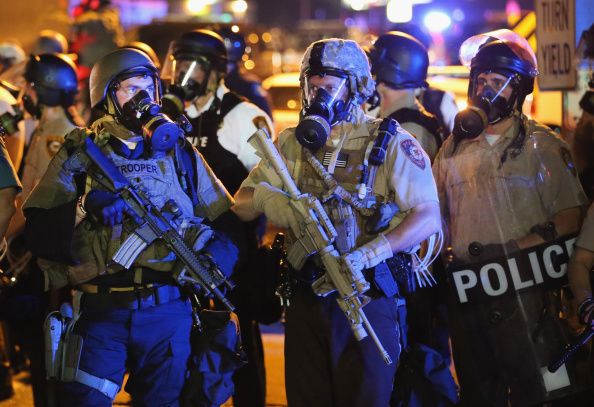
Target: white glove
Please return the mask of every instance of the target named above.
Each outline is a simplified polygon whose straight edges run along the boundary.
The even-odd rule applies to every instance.
[[[361,271],[365,269],[373,267],[385,260],[391,258],[393,254],[389,241],[383,234],[379,234],[375,239],[361,246],[347,254],[343,255],[343,260],[349,264],[356,271]]]
[[[257,184],[254,188],[253,199],[253,205],[254,209],[265,214],[266,217],[276,226],[284,228],[297,228],[299,223],[295,215],[295,212],[290,204],[291,198],[287,193],[265,182]]]

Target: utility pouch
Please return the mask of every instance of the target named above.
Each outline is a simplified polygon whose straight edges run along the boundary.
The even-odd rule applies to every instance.
[[[69,327],[65,336],[64,341],[62,360],[62,368],[61,381],[66,382],[77,381],[77,375],[83,344],[83,338],[71,332],[72,327]]]
[[[393,256],[385,261],[399,289],[400,295],[405,295],[411,293],[415,290],[415,286],[414,273],[412,269],[412,259],[410,254],[404,253],[397,253]]]
[[[399,293],[397,285],[389,267],[385,262],[381,262],[372,269],[370,273],[371,281],[375,288],[385,296],[389,298],[394,296]]]
[[[340,254],[349,253],[356,245],[356,239],[359,234],[359,228],[357,224],[356,218],[350,205],[345,202],[338,200],[333,200],[327,206],[329,217],[337,232],[337,237],[334,243],[336,248]]]

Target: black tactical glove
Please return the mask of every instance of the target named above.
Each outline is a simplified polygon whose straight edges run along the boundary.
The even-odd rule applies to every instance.
[[[93,215],[105,225],[110,226],[121,224],[124,218],[124,214],[130,215],[137,223],[141,224],[142,220],[135,214],[119,195],[113,193],[108,191],[98,190],[92,189],[86,196],[83,203],[83,209]]]

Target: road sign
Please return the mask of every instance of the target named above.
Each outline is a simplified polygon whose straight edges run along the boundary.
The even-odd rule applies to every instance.
[[[538,84],[541,90],[551,90],[574,89],[576,85],[576,69],[574,61],[575,47],[575,0],[535,0],[536,14],[537,57],[540,74],[538,78]]]

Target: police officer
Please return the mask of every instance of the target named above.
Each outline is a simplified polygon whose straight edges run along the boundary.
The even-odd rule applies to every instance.
[[[453,94],[434,87],[429,87],[418,89],[417,94],[417,98],[426,110],[437,118],[442,128],[445,129],[447,136],[453,129],[455,115],[459,111]],[[391,26],[391,31],[399,31],[410,35],[421,42],[427,51],[430,49],[433,42],[431,37],[424,29],[413,23],[397,23]]]
[[[244,37],[241,32],[235,32],[227,27],[218,30],[218,33],[223,37],[228,56],[227,71],[225,78],[225,85],[233,92],[246,98],[265,112],[271,118],[272,114],[266,92],[262,87],[260,81],[253,77],[249,78],[240,71],[240,65],[243,61],[242,58],[246,51],[246,45]]]
[[[203,154],[217,176],[231,193],[235,192],[247,174],[259,161],[254,149],[246,141],[257,129],[260,124],[272,128],[269,117],[261,110],[229,90],[224,84],[227,62],[227,52],[222,38],[213,31],[201,29],[184,33],[178,40],[172,42],[162,76],[169,86],[169,90],[183,98],[185,112],[194,128],[189,141]]]
[[[235,193],[249,172],[259,161],[254,148],[247,143],[248,138],[261,126],[272,128],[270,118],[259,108],[228,89],[224,84],[228,60],[226,47],[221,36],[211,30],[200,29],[184,33],[179,39],[172,42],[162,74],[169,84],[169,90],[181,96],[186,114],[189,118],[193,128],[188,140],[199,150],[213,171],[230,193]],[[238,298],[234,301],[240,321],[243,346],[248,356],[248,364],[234,374],[236,389],[234,399],[235,405],[265,405],[265,383],[263,350],[258,326],[248,309],[250,305],[245,298]],[[257,249],[256,222],[244,224],[233,215],[222,218],[217,225],[235,236],[237,245],[242,248],[242,258],[250,259]],[[256,277],[249,264],[242,263],[236,273],[239,291],[245,284],[241,282]],[[170,94],[167,98],[175,96]]]
[[[590,202],[594,201],[594,95],[594,72],[590,71],[589,75],[588,88],[580,100],[579,105],[582,110],[582,114],[577,123],[574,132],[573,146],[573,151],[582,184]],[[582,32],[580,43],[583,43],[583,57],[590,65],[594,59],[594,23],[588,29]]]
[[[392,31],[380,36],[375,42],[370,51],[370,58],[377,91],[380,99],[380,117],[390,117],[398,121],[403,128],[414,135],[432,160],[435,156],[444,139],[443,130],[435,116],[427,112],[418,101],[416,97],[417,90],[428,87],[426,80],[429,61],[427,51],[421,42],[406,33],[396,31]]]
[[[27,83],[23,100],[24,109],[37,121],[37,126],[33,132],[24,161],[22,181],[23,191],[19,201],[19,209],[11,227],[12,234],[22,233],[25,222],[20,206],[25,201],[36,184],[43,176],[52,158],[61,147],[65,135],[78,126],[85,125],[73,106],[77,88],[77,79],[74,63],[65,54],[43,54],[30,56],[25,69],[25,77]],[[21,274],[17,286],[12,292],[13,306],[28,311],[16,314],[8,314],[6,318],[22,348],[27,354],[31,362],[31,374],[35,404],[44,405],[47,400],[44,364],[44,349],[42,329],[45,307],[40,301],[35,308],[30,295],[36,295],[43,291],[34,275],[39,273],[34,260],[29,263],[28,272]],[[17,301],[23,301],[24,297],[29,304],[27,308]],[[12,298],[8,289],[5,297]],[[18,254],[18,242],[14,246]]]
[[[16,205],[15,200],[17,195],[21,189],[21,185],[5,146],[4,137],[0,136],[0,252],[3,252],[7,249],[4,237],[12,217],[16,211]],[[5,345],[1,348],[1,356],[2,362],[0,365],[0,401],[13,396],[12,375],[7,363],[5,363],[6,357],[7,359]]]
[[[447,226],[452,270],[474,263],[479,265],[489,260],[504,259],[519,251],[576,232],[580,227],[582,209],[586,199],[578,181],[567,145],[548,128],[522,115],[523,100],[532,92],[537,69],[535,56],[527,42],[507,29],[470,37],[463,43],[460,54],[462,62],[470,67],[468,98],[469,108],[458,114],[453,134],[444,143],[433,165],[443,216]],[[553,294],[541,284],[535,284],[533,289],[487,298],[479,302],[472,301],[465,306],[456,302],[454,291],[450,296],[450,322],[454,358],[464,405],[519,406],[541,403],[576,391],[575,382],[556,392],[557,387],[546,384],[541,368],[545,367],[563,345],[563,332],[557,311],[551,308]]]
[[[205,243],[213,256],[218,257],[210,247],[217,241],[205,238],[212,234],[201,222],[204,218],[214,219],[230,207],[232,199],[197,152],[191,148],[162,144],[144,134],[137,112],[137,102],[160,101],[160,81],[155,66],[145,54],[132,49],[119,49],[101,58],[92,69],[90,83],[92,107],[102,105],[107,114],[92,125],[91,129],[78,128],[71,131],[24,206],[27,240],[44,273],[46,287],[57,288],[67,285],[75,286],[73,336],[64,359],[76,361],[68,364],[69,380],[61,383],[60,403],[64,405],[111,405],[122,384],[126,369],[131,373],[126,388],[136,403],[144,405],[178,405],[190,349],[191,307],[173,280],[171,272],[176,260],[162,240],[157,240],[142,250],[127,270],[112,260],[116,252],[141,221],[130,214],[129,207],[103,183],[91,167],[81,174],[75,174],[63,165],[83,140],[90,137],[133,185],[150,197],[151,203],[160,209],[172,198],[179,209],[177,223],[188,244],[198,249]]]
[[[4,137],[0,137],[0,206],[2,209],[0,212],[0,239],[4,239],[5,234],[8,228],[10,221],[16,210],[15,197],[21,191],[22,187],[7,151],[5,145]]]
[[[84,123],[74,108],[74,102],[78,86],[76,74],[76,67],[72,60],[65,54],[48,54],[32,55],[29,59],[25,71],[25,77],[27,84],[23,101],[25,110],[33,117],[38,120],[37,125],[33,133],[25,159],[25,164],[23,172],[23,190],[25,199],[45,172],[50,161],[60,148],[64,140],[64,136],[76,127],[83,127]]]
[[[398,303],[390,275],[380,273],[386,259],[407,250],[439,229],[438,203],[428,157],[410,134],[397,127],[387,140],[385,161],[377,169],[374,181],[370,180],[361,195],[361,204],[396,202],[403,213],[384,234],[366,234],[361,226],[366,219],[345,200],[329,198],[324,205],[338,233],[335,244],[344,259],[373,280],[374,288],[368,293],[372,300],[363,308],[371,324],[393,361],[390,366],[384,362],[372,341],[365,339],[358,343],[334,295],[316,297],[309,283],[323,272],[314,256],[299,270],[293,270],[293,275],[299,282],[295,284],[286,315],[285,351],[287,395],[289,406],[387,406],[389,401],[399,352]],[[314,168],[322,163],[325,169],[354,199],[358,199],[366,151],[375,143],[379,122],[366,116],[360,105],[373,93],[374,85],[366,55],[354,41],[339,39],[329,39],[315,42],[308,47],[303,57],[300,77],[304,108],[303,119],[297,128],[288,128],[279,135],[278,145],[290,172],[302,192],[310,193],[319,198],[327,194],[328,188]],[[262,212],[278,227],[288,227],[296,217],[290,205],[288,196],[269,162],[263,160],[250,174],[236,195],[235,211],[243,219],[251,219]],[[311,148],[312,156],[306,159],[306,148]]]
[[[568,272],[569,281],[578,306],[578,316],[581,323],[591,328],[594,322],[594,301],[592,298],[592,291],[590,279],[590,272],[594,263],[594,206],[591,204],[586,218],[582,226],[581,231],[569,263]]]

